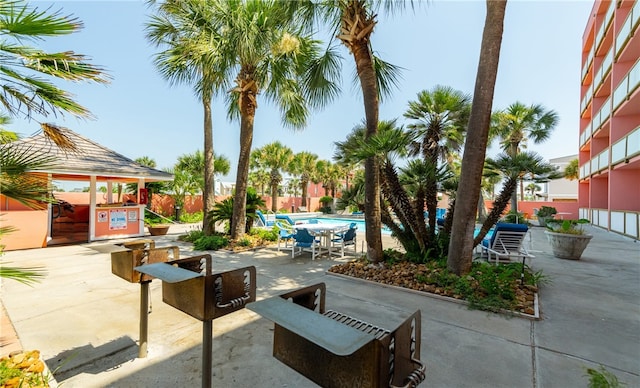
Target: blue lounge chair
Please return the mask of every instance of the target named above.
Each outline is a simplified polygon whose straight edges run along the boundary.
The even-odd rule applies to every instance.
[[[483,256],[486,255],[489,263],[494,258],[496,266],[500,262],[510,262],[512,258],[518,259],[522,258],[522,264],[521,281],[523,280],[525,263],[526,259],[531,259],[535,257],[529,253],[523,243],[528,232],[528,226],[525,224],[501,223],[497,223],[490,238],[486,238],[482,241],[481,248]]]
[[[259,210],[256,210],[256,214],[258,217],[261,223],[261,225],[259,226],[270,227],[274,226],[274,220],[268,220],[266,219],[264,214]]]
[[[313,235],[306,229],[297,229],[293,237],[294,241],[292,247],[292,258],[294,258],[296,254],[300,254],[304,251],[311,251],[312,255],[312,260],[315,260],[316,252],[316,248],[320,249],[320,240]],[[296,248],[299,248],[298,252],[296,253]]]

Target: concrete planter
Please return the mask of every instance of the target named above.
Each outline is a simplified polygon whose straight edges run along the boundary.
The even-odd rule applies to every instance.
[[[550,243],[554,256],[559,258],[573,260],[579,260],[583,252],[586,248],[593,235],[577,235],[562,233],[557,233],[549,231],[545,231],[549,243]]]
[[[169,225],[156,225],[152,226],[148,226],[148,230],[151,235],[156,236],[161,235],[165,235],[167,234],[169,229]]]

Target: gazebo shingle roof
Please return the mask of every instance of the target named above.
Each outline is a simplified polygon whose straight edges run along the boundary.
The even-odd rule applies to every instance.
[[[10,146],[17,150],[28,150],[44,155],[52,156],[53,160],[44,168],[29,172],[50,173],[55,177],[96,176],[103,179],[124,180],[134,181],[141,178],[147,181],[169,181],[173,179],[173,175],[166,172],[144,166],[122,155],[76,133],[66,128],[60,128],[58,130],[75,144],[77,151],[66,151],[60,148],[42,132],[32,137],[21,139],[15,142],[4,145],[2,147]]]

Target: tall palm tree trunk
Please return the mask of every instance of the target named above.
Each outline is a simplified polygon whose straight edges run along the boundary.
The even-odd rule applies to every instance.
[[[504,19],[507,0],[486,0],[486,6],[487,12],[483,34],[478,68],[466,143],[473,146],[466,146],[464,150],[460,180],[458,189],[447,263],[448,269],[458,275],[467,274],[471,269],[473,249],[473,238],[478,198],[481,187],[482,173],[487,146],[493,99],[498,67],[504,25]]]
[[[215,201],[215,191],[214,184],[215,180],[214,161],[213,130],[212,125],[211,102],[210,98],[204,97],[202,102],[204,110],[204,154],[205,158],[204,175],[203,206],[204,208],[203,231],[205,235],[211,235],[213,231],[211,225],[209,213],[213,209]]]
[[[365,159],[365,233],[367,244],[367,258],[374,263],[380,263],[383,259],[383,253],[381,233],[380,188],[379,162],[375,156]],[[365,42],[353,47],[353,54],[355,59],[357,71],[362,88],[366,121],[366,139],[374,136],[377,132],[378,124],[379,104],[376,78],[371,55],[368,44]]]
[[[233,215],[231,229],[231,239],[235,240],[242,237],[245,233],[246,221],[246,199],[248,184],[248,180],[253,133],[253,127],[255,115],[241,115],[241,122],[240,145],[240,153],[238,163],[238,168],[233,208]]]

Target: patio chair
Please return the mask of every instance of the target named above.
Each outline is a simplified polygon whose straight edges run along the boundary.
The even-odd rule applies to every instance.
[[[497,223],[491,237],[482,241],[481,248],[482,256],[486,254],[489,264],[493,258],[496,265],[502,262],[510,262],[512,258],[518,259],[522,258],[522,266],[521,279],[523,279],[526,258],[531,259],[535,257],[529,253],[524,245],[524,240],[528,232],[528,228],[527,224]]]
[[[330,248],[333,248],[335,246],[339,246],[341,249],[341,258],[343,258],[345,253],[345,247],[349,246],[353,246],[354,254],[356,253],[357,249],[357,237],[356,233],[357,227],[355,223],[351,223],[348,228],[346,228],[341,231],[334,234],[335,237],[331,239],[331,243]]]
[[[285,243],[284,247],[286,250],[289,246],[289,244],[293,239],[295,232],[294,228],[287,223],[280,220],[275,221],[275,225],[278,229],[278,242],[277,251],[280,252],[280,244],[283,239]]]
[[[316,252],[316,248],[318,248],[318,253],[320,253],[320,245],[321,241],[313,235],[306,229],[297,229],[293,237],[294,241],[292,245],[292,258],[294,258],[296,254],[299,254],[306,250],[307,251],[311,251],[312,255],[312,260],[315,260]],[[297,252],[296,253],[296,248],[299,248]]]

